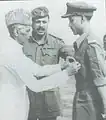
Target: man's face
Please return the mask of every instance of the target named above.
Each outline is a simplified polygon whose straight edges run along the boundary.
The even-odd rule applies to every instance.
[[[69,17],[69,26],[71,29],[74,35],[76,35],[81,34],[82,30],[82,17],[80,16],[73,16]]]
[[[32,31],[32,30],[31,26],[25,25],[18,25],[16,26],[17,32],[17,39],[18,43],[23,45],[25,41],[26,41],[30,38]]]
[[[36,35],[42,36],[46,33],[47,33],[48,26],[49,20],[48,16],[43,18],[38,19],[34,19],[32,23],[32,27],[34,32],[38,34]]]

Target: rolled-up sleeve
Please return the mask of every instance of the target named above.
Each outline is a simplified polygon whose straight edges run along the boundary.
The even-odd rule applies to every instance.
[[[100,45],[95,44],[91,44],[88,46],[87,53],[89,60],[90,68],[94,83],[96,86],[101,86],[106,85],[105,70],[104,66],[105,67],[104,53],[103,50],[98,46]]]

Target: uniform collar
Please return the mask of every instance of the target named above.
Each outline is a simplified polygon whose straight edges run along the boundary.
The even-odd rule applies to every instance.
[[[84,33],[75,41],[77,45],[77,48],[79,48],[81,44],[84,40],[89,34],[90,33]]]

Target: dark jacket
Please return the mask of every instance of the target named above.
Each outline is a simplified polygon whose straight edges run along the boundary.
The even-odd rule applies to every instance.
[[[101,79],[105,77],[104,70],[104,69],[99,60],[101,59],[104,62],[103,52],[101,47],[99,43],[98,45],[97,39],[94,35],[90,34],[86,34],[82,36],[79,41],[81,41],[78,47],[76,42],[74,43],[75,53],[75,57],[77,61],[81,64],[81,68],[75,76],[76,80],[76,93],[74,98],[73,109],[73,120],[99,120],[101,116],[101,114],[103,107],[102,100],[100,95],[97,89],[97,87],[101,86],[105,84],[104,79]],[[99,51],[97,53],[97,48],[96,48],[97,46]]]

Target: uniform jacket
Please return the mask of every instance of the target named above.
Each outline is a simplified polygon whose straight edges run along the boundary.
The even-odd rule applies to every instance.
[[[75,55],[76,60],[80,62],[81,64],[81,68],[76,76],[75,75],[76,79],[77,83],[76,82],[76,87],[78,87],[78,89],[83,89],[92,85],[93,83],[96,86],[104,85],[105,83],[105,79],[104,81],[105,76],[104,65],[105,64],[104,57],[105,57],[103,48],[102,48],[101,44],[99,44],[98,40],[94,35],[90,33],[91,34],[84,34],[80,37],[78,41],[80,41],[79,46],[77,41],[76,40],[78,47],[77,49],[75,48],[76,50]],[[74,47],[75,47],[75,43],[74,42]],[[80,84],[80,83],[84,83],[84,84]],[[87,85],[84,85],[85,83]],[[79,86],[81,85],[81,87]]]
[[[38,64],[42,66],[50,64],[49,65],[57,64],[59,62],[58,58],[58,54],[59,50],[64,44],[64,43],[61,39],[50,34],[47,34],[42,44],[38,44],[36,40],[32,37],[29,41],[24,44],[23,50],[24,54]],[[58,88],[54,89],[51,89],[47,91],[43,92],[44,98],[43,96],[44,100],[45,105],[44,103],[45,112],[47,108],[47,112],[42,116],[50,116],[48,115],[52,116],[56,116],[60,115],[60,100]],[[37,113],[38,110],[38,114],[40,113],[37,108],[35,113]],[[37,106],[36,104],[35,106]]]
[[[78,116],[76,116],[80,114],[81,111],[83,114],[83,110],[85,112],[83,108],[87,108],[85,109],[88,110],[89,116],[88,118],[85,113],[85,117],[92,120],[99,118],[103,109],[103,106],[102,99],[97,89],[97,87],[103,86],[105,85],[105,81],[104,60],[104,52],[102,47],[101,44],[98,43],[98,38],[95,37],[94,34],[90,33],[84,33],[75,43],[74,41],[75,55],[75,59],[81,64],[81,68],[75,76],[76,80],[76,93],[74,99],[73,116],[73,120],[77,120]],[[84,119],[84,116],[83,117]]]

